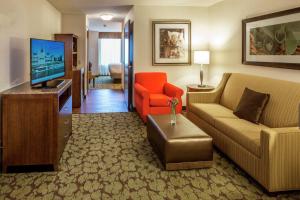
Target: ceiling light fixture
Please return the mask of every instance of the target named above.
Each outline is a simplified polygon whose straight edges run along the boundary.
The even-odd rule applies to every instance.
[[[105,21],[108,21],[112,19],[113,17],[113,15],[109,14],[104,14],[100,16],[101,19]]]

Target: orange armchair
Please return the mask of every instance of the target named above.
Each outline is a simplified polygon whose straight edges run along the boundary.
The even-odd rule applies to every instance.
[[[167,77],[166,73],[158,72],[144,72],[135,74],[134,94],[135,106],[137,111],[144,122],[146,122],[148,114],[158,115],[159,114],[169,114],[171,111],[169,104],[169,99],[174,97],[178,99],[180,103],[176,107],[176,113],[181,113],[182,109],[182,100],[181,98],[183,94],[183,90],[167,82]]]

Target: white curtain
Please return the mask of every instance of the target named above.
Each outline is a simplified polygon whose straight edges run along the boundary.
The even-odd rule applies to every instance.
[[[88,40],[89,44],[88,47],[89,47],[88,51],[89,61],[90,62],[92,63],[92,67],[91,72],[92,70],[92,75],[98,76],[99,74],[100,76],[100,67],[98,59],[99,57],[99,32],[93,31],[89,31],[89,36]]]
[[[114,63],[121,63],[121,39],[99,39],[99,55],[100,67],[100,71],[101,75],[109,75],[108,65]]]

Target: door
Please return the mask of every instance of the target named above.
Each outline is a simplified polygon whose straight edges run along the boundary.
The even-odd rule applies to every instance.
[[[133,49],[134,45],[133,34],[133,29],[134,23],[129,21],[125,24],[124,31],[124,92],[125,102],[129,111],[133,111],[133,55]]]

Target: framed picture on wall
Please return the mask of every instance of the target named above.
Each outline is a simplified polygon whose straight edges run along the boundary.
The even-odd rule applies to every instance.
[[[161,20],[157,21],[152,21],[153,41],[153,47],[152,64],[155,65],[165,65],[163,66],[170,65],[191,65],[191,21],[187,20],[172,20],[164,21]]]
[[[265,15],[243,20],[242,23],[243,40],[242,42],[243,46],[242,59],[243,64],[252,65],[257,65],[283,68],[296,69],[300,70],[300,7],[283,11]]]

